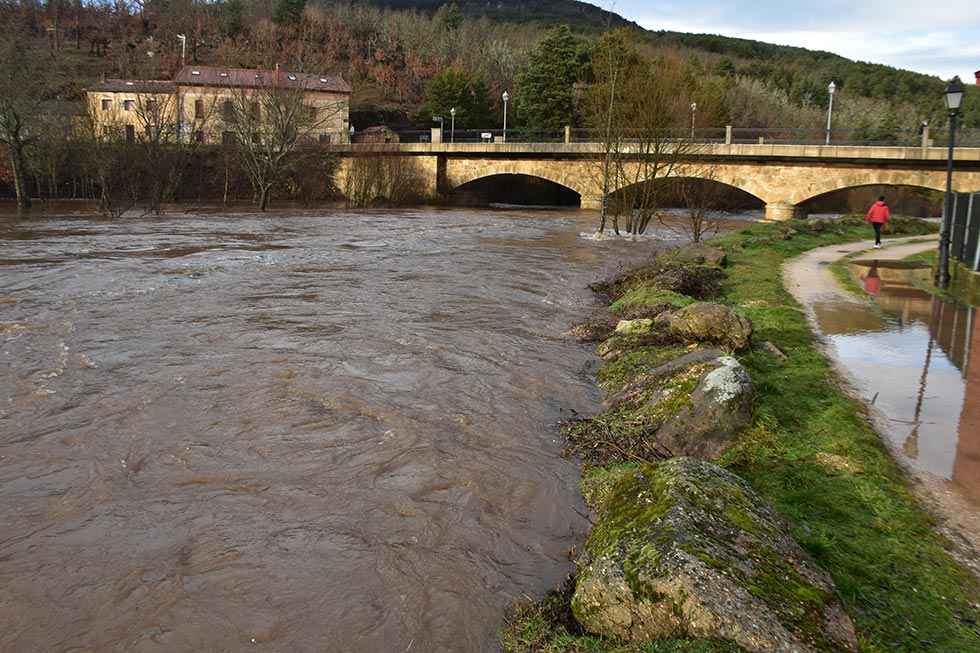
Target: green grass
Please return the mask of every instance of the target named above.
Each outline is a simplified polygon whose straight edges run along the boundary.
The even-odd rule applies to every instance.
[[[865,252],[857,252],[847,255],[831,263],[829,267],[830,271],[840,285],[849,292],[860,297],[868,297],[856,279],[850,268],[850,262],[855,259],[860,257]]]
[[[732,304],[753,321],[756,342],[769,340],[789,357],[784,362],[758,348],[738,357],[750,372],[757,392],[754,422],[720,461],[745,479],[785,516],[796,539],[834,579],[842,600],[857,628],[861,650],[871,653],[903,651],[980,652],[980,630],[977,625],[980,588],[976,578],[956,563],[947,551],[949,543],[934,530],[932,521],[909,490],[908,481],[870,426],[863,406],[844,392],[833,369],[823,355],[800,307],[781,282],[782,263],[812,248],[866,238],[866,226],[858,224],[812,230],[805,222],[786,225],[757,225],[714,241],[729,253],[729,273],[720,300]],[[675,640],[629,647],[591,637],[578,631],[573,620],[552,618],[566,591],[514,613],[501,635],[506,651],[588,652],[695,651],[708,653],[739,650],[726,644]],[[582,485],[592,501],[600,497],[606,480],[617,471],[592,468],[586,474]],[[646,366],[627,365],[616,372],[613,388],[629,380],[629,374]]]
[[[862,405],[844,394],[830,365],[817,348],[815,338],[793,298],[783,286],[778,272],[783,262],[812,248],[863,236],[863,229],[855,233],[799,237],[745,250],[738,246],[746,234],[731,235],[718,241],[730,251],[731,273],[722,291],[727,301],[740,305],[754,323],[756,340],[770,340],[789,357],[784,364],[776,364],[769,355],[754,351],[741,358],[757,386],[756,427],[764,426],[768,435],[759,442],[742,443],[727,459],[732,469],[747,480],[788,518],[799,541],[832,576],[857,627],[864,651],[980,651],[975,604],[980,596],[976,579],[954,562],[945,550],[947,543],[932,529],[932,523],[908,489],[906,479],[869,424]],[[855,472],[844,472],[821,463],[818,454],[832,454],[845,460]],[[748,232],[764,230],[761,225]]]

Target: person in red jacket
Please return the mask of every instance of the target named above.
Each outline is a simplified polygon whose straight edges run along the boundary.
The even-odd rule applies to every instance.
[[[871,223],[874,229],[875,235],[875,243],[874,248],[881,248],[881,234],[882,226],[888,221],[890,214],[889,208],[885,202],[885,196],[880,196],[878,200],[869,210],[866,216],[866,221]]]

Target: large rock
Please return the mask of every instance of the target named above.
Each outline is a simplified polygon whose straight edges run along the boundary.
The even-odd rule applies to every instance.
[[[620,318],[610,313],[604,309],[593,311],[586,322],[574,326],[564,333],[563,335],[577,339],[583,342],[599,342],[607,338],[613,334]]]
[[[673,418],[665,422],[656,432],[655,437],[660,448],[676,455],[691,456],[703,459],[713,459],[725,452],[734,441],[739,432],[750,423],[753,390],[749,374],[737,360],[729,356],[724,356],[711,362],[700,375],[697,384],[691,393],[689,402],[682,406]]]
[[[684,341],[717,344],[725,346],[733,350],[739,350],[749,346],[752,332],[752,324],[750,320],[737,314],[730,308],[720,304],[708,302],[698,302],[669,313],[663,313],[656,318],[656,324],[667,331],[671,335]]]
[[[724,251],[718,248],[712,247],[702,243],[693,243],[673,251],[667,252],[664,256],[676,260],[690,263],[723,266],[726,262],[726,255]]]
[[[817,567],[789,534],[777,514],[741,479],[712,463],[677,457],[653,467],[646,466],[618,481],[599,508],[599,520],[589,536],[580,561],[572,606],[576,620],[590,633],[634,642],[683,637],[731,641],[749,651],[778,653],[856,650],[853,626],[837,598],[831,578]]]
[[[651,333],[654,323],[653,319],[645,318],[639,318],[641,319],[623,320],[619,321],[615,329],[616,333],[622,335],[641,335]]]
[[[600,464],[685,456],[707,459],[717,458],[735,443],[740,432],[750,422],[753,391],[749,375],[737,360],[716,350],[697,350],[678,357],[638,376],[635,380],[605,402],[604,412],[590,419],[576,422],[574,428],[566,429],[571,451],[580,455],[591,463]],[[604,352],[615,359],[619,350]]]

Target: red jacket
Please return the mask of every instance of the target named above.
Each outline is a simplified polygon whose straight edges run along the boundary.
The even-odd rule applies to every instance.
[[[868,222],[882,224],[886,223],[889,219],[890,213],[888,206],[883,201],[877,201],[869,210],[866,216],[866,221]]]

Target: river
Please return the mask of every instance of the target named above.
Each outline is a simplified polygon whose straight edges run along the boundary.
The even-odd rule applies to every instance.
[[[577,464],[563,458],[557,422],[597,407],[592,349],[559,336],[594,302],[586,283],[650,253],[655,244],[580,239],[595,218],[586,212],[421,210],[146,217],[116,221],[65,215],[0,222],[0,651],[128,650],[423,651],[497,650],[496,633],[505,606],[524,595],[539,596],[570,572],[569,549],[581,542],[590,524],[577,488]]]

